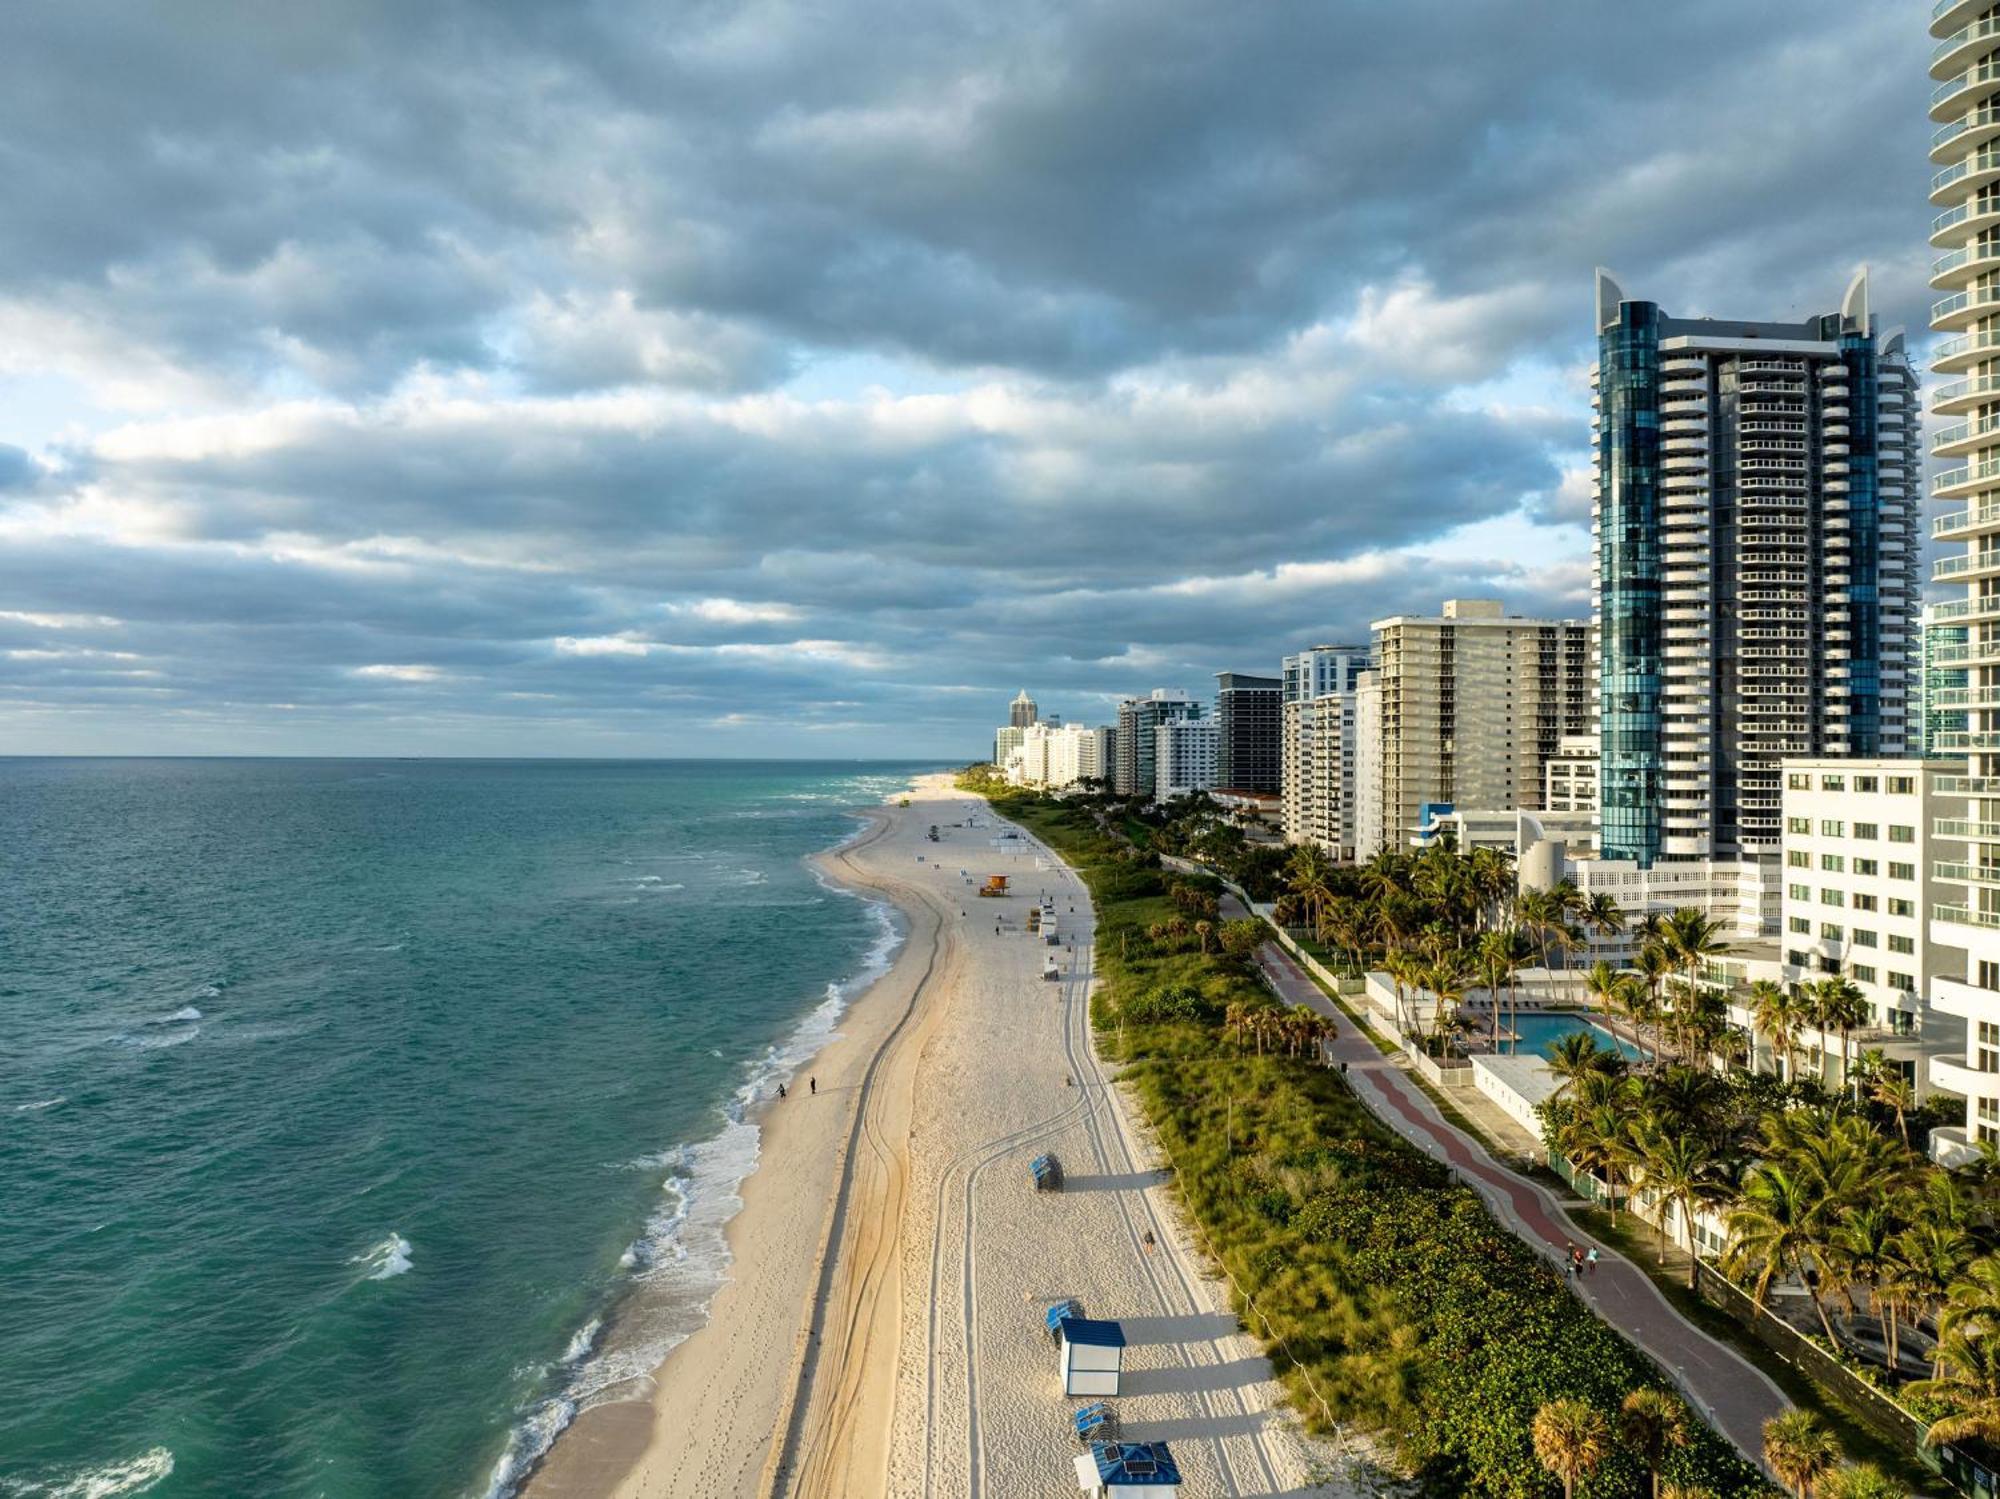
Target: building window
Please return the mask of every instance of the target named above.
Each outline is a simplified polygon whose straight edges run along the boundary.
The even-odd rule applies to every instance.
[[[1820,861],[1821,869],[1827,872],[1845,872],[1845,860],[1843,856],[1834,854],[1823,854]]]
[[[2000,1099],[1981,1097],[1976,1102],[1978,1139],[1982,1142],[2000,1143]]]
[[[1877,970],[1871,966],[1856,963],[1850,966],[1850,975],[1855,981],[1863,983],[1876,983]]]
[[[1896,897],[1889,897],[1887,910],[1889,915],[1900,917],[1911,917],[1915,914],[1913,902],[1907,899]]]
[[[1910,863],[1903,863],[1891,861],[1888,867],[1890,879],[1910,881],[1915,880],[1915,866]]]
[[[1842,940],[1843,935],[1843,927],[1837,923],[1822,923],[1819,934],[1821,938],[1836,941]]]
[[[1916,988],[1914,976],[1909,974],[1892,970],[1887,973],[1887,983],[1889,987],[1908,992],[1914,992]]]
[[[1812,895],[1811,887],[1803,884],[1790,884],[1788,888],[1788,899],[1804,902],[1810,902]]]
[[[1788,774],[1787,781],[1787,788],[1791,790],[1798,790],[1802,791],[1811,789],[1811,778],[1809,774],[1801,772],[1793,772]]]
[[[1891,776],[1886,779],[1888,793],[1894,795],[1909,795],[1914,793],[1915,782],[1913,777],[1903,776]]]
[[[1976,1070],[1983,1072],[2000,1072],[2000,1026],[1992,1022],[1978,1022],[1976,1033],[1976,1047],[1975,1062]]]
[[[1878,824],[1857,822],[1854,826],[1852,836],[1857,839],[1866,840],[1875,840],[1879,835],[1879,829]]]
[[[1841,890],[1823,887],[1820,891],[1820,903],[1827,906],[1842,907],[1845,903],[1844,894]]]
[[[1877,861],[1871,858],[1856,858],[1853,862],[1853,870],[1857,875],[1868,876],[1873,876],[1879,873],[1879,865]]]
[[[1827,791],[1842,792],[1846,790],[1844,774],[1827,774],[1822,776],[1821,789]]]
[[[1914,953],[1914,939],[1908,936],[1890,933],[1887,944],[1890,951],[1898,954],[1909,955]]]
[[[1893,843],[1908,844],[1915,843],[1915,830],[1913,826],[1891,824],[1889,828],[1889,841]]]
[[[1789,850],[1787,854],[1787,863],[1790,868],[1811,868],[1811,856],[1809,852],[1804,850]]]
[[[1786,954],[1786,962],[1791,966],[1804,968],[1808,963],[1808,956],[1805,952],[1798,950],[1788,950]]]
[[[1831,819],[1823,819],[1820,824],[1820,831],[1823,836],[1834,837],[1844,836],[1845,826],[1844,821]]]
[[[1810,834],[1812,825],[1810,817],[1787,817],[1787,832],[1795,834]]]
[[[1873,776],[1856,776],[1854,780],[1854,791],[1859,794],[1875,794],[1878,790],[1878,779]]]
[[[1855,929],[1852,934],[1852,939],[1857,946],[1875,947],[1878,945],[1878,935],[1875,931],[1868,929]]]
[[[1809,918],[1798,916],[1789,918],[1789,929],[1792,933],[1802,935],[1810,935],[1811,925]]]

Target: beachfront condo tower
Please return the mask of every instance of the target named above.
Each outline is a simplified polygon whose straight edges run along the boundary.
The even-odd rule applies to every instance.
[[[1372,658],[1365,647],[1325,644],[1283,657],[1281,679],[1281,802],[1283,830],[1288,843],[1315,843],[1338,859],[1352,858],[1356,847],[1357,687]]]
[[[1214,719],[1217,733],[1215,784],[1218,788],[1276,794],[1280,789],[1281,680],[1235,672],[1218,672]]]
[[[1038,722],[1038,709],[1035,701],[1023,688],[1010,703],[1009,727],[1024,729]]]
[[[1357,706],[1357,735],[1377,734],[1377,752],[1367,757],[1369,779],[1357,785],[1358,798],[1377,802],[1376,812],[1357,811],[1357,837],[1363,859],[1381,844],[1400,846],[1429,822],[1435,807],[1534,808],[1544,797],[1546,767],[1565,737],[1588,733],[1593,726],[1591,627],[1587,621],[1507,617],[1499,600],[1447,600],[1437,617],[1397,616],[1373,622],[1374,681],[1363,675]]]
[[[1932,12],[1931,176],[1932,228],[1932,329],[1945,337],[1934,347],[1934,497],[1952,506],[1933,521],[1933,535],[1966,548],[1936,561],[1932,581],[1964,585],[1964,597],[1937,607],[1936,623],[1966,626],[1965,641],[1931,649],[1928,665],[1965,668],[1964,686],[1939,690],[1934,706],[1966,712],[1964,727],[1939,731],[1928,752],[1964,757],[1964,774],[1940,777],[1936,789],[1956,803],[1933,831],[1955,845],[1940,852],[1932,871],[1947,890],[1930,915],[1939,942],[1967,951],[1963,974],[1931,978],[1930,1008],[1965,1022],[1956,1047],[1929,1060],[1932,1084],[1966,1100],[1963,1129],[1933,1131],[1933,1151],[1947,1160],[2000,1138],[2000,8],[1989,0],[1943,1]]]
[[[1937,605],[1925,605],[1922,614],[1920,676],[1923,704],[1918,719],[1917,754],[1929,755],[1943,733],[1963,733],[1969,725],[1963,696],[1968,680],[1964,648],[1971,636],[1963,616],[1940,620]]]
[[[1126,699],[1119,704],[1114,746],[1113,790],[1120,796],[1156,795],[1156,730],[1163,723],[1202,718],[1202,707],[1180,689],[1159,688],[1142,698]]]
[[[1782,844],[1780,762],[1786,756],[1901,756],[1912,749],[1919,557],[1916,383],[1899,330],[1879,338],[1869,312],[1866,272],[1853,278],[1839,312],[1788,323],[1670,317],[1652,302],[1631,299],[1601,270],[1596,285],[1594,573],[1600,645],[1601,856],[1649,868],[1656,860],[1775,859]]]

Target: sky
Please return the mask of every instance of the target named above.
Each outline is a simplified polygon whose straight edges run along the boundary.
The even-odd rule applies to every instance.
[[[980,757],[1018,688],[1071,720],[1109,721],[1118,698],[1169,685],[1205,695],[1217,670],[1276,672],[1280,655],[1455,596],[1500,596],[1514,613],[1587,614],[1592,270],[1678,315],[1784,319],[1831,311],[1864,262],[1884,327],[1925,323],[1928,42],[1922,7],[1871,0],[1346,0],[1217,7],[1211,0],[733,3],[333,0],[267,7],[212,0],[14,0],[0,26],[0,753]]]

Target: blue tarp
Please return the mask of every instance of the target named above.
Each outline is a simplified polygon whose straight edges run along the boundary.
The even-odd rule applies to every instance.
[[[1100,1442],[1091,1444],[1091,1452],[1096,1464],[1100,1482],[1106,1486],[1179,1485],[1182,1481],[1175,1463],[1164,1443],[1137,1444]]]
[[[1066,1341],[1079,1345],[1119,1348],[1126,1346],[1121,1326],[1117,1321],[1087,1319],[1077,1316],[1065,1316],[1059,1320],[1059,1330]]]

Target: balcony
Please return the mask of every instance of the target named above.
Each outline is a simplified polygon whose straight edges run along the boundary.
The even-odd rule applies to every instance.
[[[1949,162],[1974,149],[2000,137],[2000,108],[1989,105],[1972,111],[1960,118],[1945,124],[1933,132],[1930,147],[1931,161],[1941,164]]]
[[[1940,558],[1934,563],[1931,582],[1963,581],[2000,575],[2000,551],[1970,553]]]
[[[1964,287],[2000,263],[2000,242],[1969,246],[1953,251],[1933,261],[1930,273],[1931,284],[1938,290],[1952,290]]]
[[[1967,495],[1987,485],[2000,485],[2000,460],[1989,460],[1979,463],[1941,471],[1933,475],[1932,494],[1935,499]]]
[[[1984,148],[1934,174],[1930,187],[1931,201],[1941,206],[2000,179],[2000,150]]]
[[[1932,825],[1932,835],[1937,838],[1956,840],[1975,840],[2000,842],[2000,823],[1948,818],[1935,818]],[[2000,693],[2000,689],[1980,689],[1983,694],[1989,696]]]
[[[1960,117],[2000,89],[2000,61],[1978,61],[1961,73],[1945,79],[1933,88],[1930,98],[1930,116],[1934,121],[1945,122]]]
[[[2000,34],[2000,19],[1985,18],[1960,28],[1935,44],[1930,61],[1932,76],[1947,74],[1976,62],[1982,56],[1993,49],[1993,39]]]
[[[1995,351],[2000,349],[2000,330],[1982,330],[1946,340],[1936,346],[1933,352],[1932,369],[1941,374],[1955,374],[1968,370],[1975,365],[1995,357]]]
[[[1933,409],[1938,416],[1965,414],[1974,406],[2000,399],[2000,376],[1988,374],[1938,386],[1933,394]]]
[[[2000,1097],[2000,1072],[1988,1072],[1975,1069],[1962,1060],[1943,1055],[1930,1057],[1930,1080],[1935,1088],[1966,1097]]]

